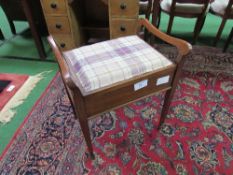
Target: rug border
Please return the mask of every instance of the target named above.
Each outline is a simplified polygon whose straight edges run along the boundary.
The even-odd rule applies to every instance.
[[[15,94],[10,94],[9,96],[11,97],[4,103],[6,104],[3,104],[2,109],[0,105],[0,111],[3,110],[6,105],[10,100],[23,86],[28,79],[29,79],[30,75],[26,74],[21,74],[9,73],[0,73],[0,75],[1,77],[1,74],[4,75],[14,76],[12,75],[22,76],[23,78],[27,77],[26,78],[21,85],[17,87],[16,85],[17,90],[13,93]],[[10,85],[12,85],[13,82],[14,82],[15,78],[14,79],[12,78],[11,80],[10,78],[11,81],[9,85],[6,85],[8,86],[4,89],[3,90],[2,92],[6,91],[7,87],[8,89]],[[12,79],[14,80],[12,82]]]
[[[24,119],[22,123],[20,125],[15,132],[13,136],[10,140],[10,141],[6,146],[0,156],[0,161],[1,161],[14,141],[18,134],[21,130],[22,128],[25,124],[29,118],[29,117],[32,113],[34,109],[38,104],[40,100],[44,97],[47,92],[52,85],[55,80],[59,75],[59,70],[50,82],[49,84],[41,95],[37,100],[33,106],[30,111]]]

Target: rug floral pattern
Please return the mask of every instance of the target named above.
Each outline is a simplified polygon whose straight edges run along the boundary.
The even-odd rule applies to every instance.
[[[38,102],[17,133],[15,138],[8,148],[6,153],[0,158],[0,174],[67,174],[126,175],[154,175],[158,174],[165,175],[173,174],[184,175],[189,174],[200,175],[213,174],[211,175],[229,174],[233,174],[233,77],[230,71],[221,69],[221,65],[218,65],[219,69],[213,66],[211,71],[206,71],[198,70],[194,67],[188,71],[185,68],[170,109],[170,112],[161,129],[157,130],[164,94],[160,94],[141,100],[118,109],[104,114],[90,121],[89,125],[91,129],[91,134],[96,158],[93,162],[89,157],[87,153],[86,147],[79,124],[74,118],[71,106],[59,75],[54,80],[47,90],[45,94]],[[231,61],[226,54],[227,59],[222,59],[223,65],[228,61],[228,69],[231,69]],[[171,47],[166,53],[172,57],[174,53]],[[217,63],[213,61],[208,64],[210,70],[211,64],[215,65]],[[213,50],[208,52],[210,54],[205,53],[209,58]],[[190,56],[190,59],[194,59],[195,53]],[[198,52],[196,52],[197,59],[199,59]],[[219,55],[216,50],[215,55]],[[162,50],[165,48],[158,48]]]

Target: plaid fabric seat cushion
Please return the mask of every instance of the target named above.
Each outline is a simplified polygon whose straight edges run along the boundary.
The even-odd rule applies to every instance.
[[[95,90],[129,79],[142,74],[168,66],[173,63],[137,36],[134,35],[106,41],[98,43],[63,52],[63,54],[68,64],[72,79],[75,81],[76,85],[80,88],[83,95],[89,94]]]

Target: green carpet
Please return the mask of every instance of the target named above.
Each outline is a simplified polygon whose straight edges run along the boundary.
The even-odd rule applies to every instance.
[[[3,12],[0,7],[0,26],[6,39],[4,42],[0,41],[0,72],[9,73],[27,74],[32,75],[45,71],[51,70],[51,72],[47,74],[43,80],[41,80],[23,104],[17,108],[17,115],[13,118],[11,122],[5,125],[0,125],[0,154],[9,142],[14,133],[28,113],[36,101],[40,96],[49,83],[56,73],[58,69],[56,63],[38,61],[34,61],[15,59],[4,58],[7,57],[13,57],[31,58],[39,60],[39,57],[34,42],[31,38],[30,33],[27,31],[19,35],[13,36],[11,32],[8,24]],[[218,29],[221,19],[211,14],[208,14],[206,21],[197,43],[199,45],[209,45],[211,46]],[[172,35],[178,37],[182,38],[190,42],[192,41],[192,34],[195,23],[195,19],[188,19],[176,17],[173,24]],[[223,32],[221,40],[218,45],[218,47],[222,47],[233,25],[233,22],[229,20],[226,25]],[[16,28],[17,33],[20,33],[28,28],[28,24],[25,22],[15,22]],[[162,14],[160,29],[163,31],[166,31],[168,22],[168,15]],[[45,37],[43,40],[46,48],[46,52],[48,56],[47,60],[54,60],[53,55],[49,48]],[[229,51],[232,47],[230,45]]]
[[[45,76],[37,85],[30,94],[26,100],[23,104],[16,108],[17,113],[15,117],[8,123],[4,125],[0,123],[0,153],[2,152],[5,147],[12,137],[14,133],[25,117],[29,112],[32,107],[36,101],[40,96],[56,73],[57,71],[57,66],[55,63],[41,62],[30,61],[9,59],[0,58],[0,68],[1,72],[7,73],[11,73],[24,74],[33,75],[46,71],[52,71],[50,72],[45,74]]]
[[[199,45],[207,45],[212,46],[214,40],[221,22],[221,18],[210,13],[208,13],[203,27],[196,44]],[[192,42],[193,32],[196,20],[195,18],[187,18],[175,17],[174,20],[171,35],[184,39],[190,42]],[[221,38],[218,43],[217,47],[223,48],[221,47],[223,47],[228,36],[233,26],[233,20],[228,20],[223,31]],[[161,22],[159,29],[165,32],[167,31],[167,29],[169,17],[167,14],[162,13]]]
[[[10,31],[10,28],[8,24],[7,19],[1,7],[0,8],[0,27],[3,33],[5,38],[8,39],[14,36],[12,34]],[[28,28],[28,26],[29,26],[27,22],[17,21],[15,22],[14,22],[16,26],[16,32],[19,33]]]
[[[23,33],[14,37],[11,32],[8,24],[3,12],[0,7],[0,26],[6,40],[4,41],[0,41],[0,72],[6,73],[10,73],[23,74],[34,75],[46,71],[51,71],[45,74],[44,77],[37,85],[30,94],[23,104],[16,108],[17,113],[15,117],[8,123],[4,125],[0,123],[0,155],[5,147],[7,145],[17,129],[29,112],[36,101],[38,99],[58,70],[57,64],[50,62],[44,62],[40,61],[39,56],[37,50],[28,30],[28,23],[24,22],[15,22],[16,29],[17,33]],[[45,37],[43,39],[48,57],[47,60],[54,60],[53,55],[49,48]],[[15,57],[26,58],[26,60],[18,59],[11,59]],[[27,58],[30,59],[32,58],[38,61],[27,60]]]
[[[31,38],[31,35],[29,38],[28,33],[30,34],[28,30],[25,31],[21,34],[23,35],[18,35],[11,39],[10,39],[3,44],[0,48],[0,57],[14,57],[27,58],[39,60],[39,55],[36,47],[34,42]],[[51,52],[46,39],[44,36],[43,41],[45,47],[45,51],[47,55],[47,60],[54,60],[53,57],[52,52]]]
[[[24,21],[14,21],[14,22],[16,29],[16,33],[19,35],[14,35],[11,33],[9,25],[3,11],[1,7],[0,8],[0,27],[4,35],[5,39],[4,41],[0,41],[0,57],[19,57],[26,58],[39,59],[39,55],[36,46],[35,48],[35,43],[33,39],[32,41],[31,34],[28,27],[29,27],[28,23]],[[47,60],[54,60],[52,52],[50,50],[46,37],[43,37],[42,39],[45,49],[45,51],[47,55]]]

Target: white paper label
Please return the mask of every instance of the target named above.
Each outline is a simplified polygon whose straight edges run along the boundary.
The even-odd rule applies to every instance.
[[[5,91],[10,92],[16,87],[14,85],[10,85],[7,89],[7,90]]]
[[[157,79],[156,85],[159,85],[164,84],[169,82],[170,77],[168,74],[167,76],[161,77]]]
[[[139,82],[134,84],[134,91],[136,91],[145,87],[148,85],[148,79],[144,80],[143,80]]]

